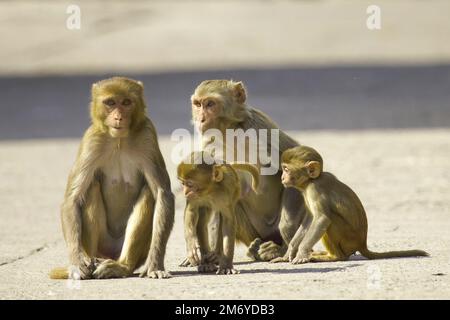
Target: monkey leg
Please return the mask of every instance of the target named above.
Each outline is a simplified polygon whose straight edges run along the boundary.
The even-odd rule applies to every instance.
[[[348,260],[349,256],[343,251],[338,240],[336,236],[336,231],[334,227],[330,227],[328,231],[326,232],[322,238],[322,242],[325,247],[328,250],[324,252],[312,252],[310,262],[328,262],[343,261]]]
[[[235,207],[235,211],[234,212],[236,220],[236,239],[242,242],[248,247],[247,256],[255,260],[261,260],[258,254],[262,241],[258,233],[252,224],[246,213],[244,208],[242,202],[239,201]]]
[[[319,256],[329,255],[328,254],[328,252],[326,251],[313,251],[311,254],[312,257]]]
[[[228,210],[223,210],[225,211],[222,216],[222,224],[223,248],[223,254],[221,257],[218,270],[217,270],[216,274],[229,275],[233,274],[237,274],[240,272],[238,270],[234,269],[233,264],[234,253],[236,238],[236,218],[234,214],[234,208],[228,208]]]
[[[200,207],[196,213],[193,213],[198,216],[198,220],[196,230],[196,232],[200,248],[201,260],[200,264],[217,264],[222,251],[222,242],[220,228],[220,213],[213,213],[209,207]],[[179,266],[182,267],[197,267],[197,264],[192,264],[189,260],[189,258],[185,258]],[[205,269],[210,269],[210,267]]]
[[[130,276],[138,267],[144,263],[149,251],[152,237],[153,216],[154,204],[154,199],[148,187],[144,186],[129,218],[126,229],[124,241],[120,256],[118,260],[106,260],[99,265],[94,273],[94,278],[118,278]]]
[[[283,242],[281,246],[272,241],[262,243],[258,251],[259,260],[268,261],[274,260],[274,262],[281,262],[273,259],[280,257],[286,258],[285,257],[289,245],[295,236],[301,225],[305,222],[307,215],[302,195],[299,191],[293,188],[288,188],[283,191],[281,203],[281,213],[279,227]],[[285,259],[279,259],[284,261]]]
[[[198,233],[197,231],[201,253],[201,259],[200,264],[198,267],[198,271],[202,273],[212,272],[217,270],[217,266],[219,263],[219,259],[222,253],[221,231],[220,229],[221,225],[220,212],[213,212],[208,208],[204,208],[204,212],[199,212],[200,216],[198,226]]]

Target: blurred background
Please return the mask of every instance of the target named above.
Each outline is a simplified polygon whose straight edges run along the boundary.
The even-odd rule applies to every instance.
[[[176,128],[190,128],[189,98],[196,85],[203,79],[222,78],[245,81],[249,92],[249,103],[269,113],[285,130],[416,128],[448,127],[450,123],[450,22],[448,17],[450,2],[446,0],[367,0],[229,1],[19,1],[0,1],[0,109],[3,115],[0,119],[0,140],[79,137],[89,124],[87,109],[91,83],[114,74],[137,78],[145,83],[149,112],[160,134],[169,134]],[[366,25],[368,6],[373,4],[381,8],[381,30],[369,30]],[[65,12],[71,3],[78,5],[81,11],[81,29],[71,30],[66,27],[66,21],[72,15]]]
[[[450,298],[450,236],[450,18],[450,0],[273,0],[121,1],[117,0],[47,1],[0,0],[0,204],[0,299],[119,298],[197,299],[350,298]],[[344,262],[322,266],[300,267],[287,264],[247,264],[244,247],[237,248],[236,257],[243,274],[235,281],[209,276],[198,276],[196,271],[177,267],[185,251],[182,221],[184,202],[178,191],[175,166],[169,159],[173,144],[168,136],[176,128],[191,128],[190,95],[201,80],[219,78],[243,80],[248,90],[248,103],[266,112],[298,141],[316,148],[324,156],[326,168],[352,187],[364,203],[369,219],[369,247],[379,251],[418,248],[430,251],[431,259]],[[65,283],[48,280],[47,272],[51,267],[67,265],[67,254],[61,231],[59,212],[67,179],[83,132],[89,125],[88,106],[92,82],[116,75],[127,76],[143,81],[150,115],[158,130],[161,147],[176,196],[176,223],[167,247],[166,266],[177,276],[169,282],[151,282],[136,279],[101,281],[89,281],[76,290],[69,290]],[[366,23],[370,16],[366,11],[371,4],[381,9],[380,30],[370,30]],[[368,266],[379,268],[383,278],[379,290],[368,290]],[[77,5],[81,12],[80,29],[67,29],[70,5]]]

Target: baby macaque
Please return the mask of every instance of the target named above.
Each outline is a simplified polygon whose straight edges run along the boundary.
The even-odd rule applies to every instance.
[[[239,237],[239,229],[245,227],[235,210],[236,204],[241,196],[241,185],[236,169],[248,171],[252,176],[253,181],[252,188],[256,191],[259,181],[259,173],[258,168],[250,164],[215,164],[213,158],[205,152],[193,152],[187,159],[180,163],[177,170],[178,178],[182,182],[184,194],[187,200],[184,219],[185,223],[185,232],[188,260],[191,266],[198,266],[199,272],[209,272],[217,270],[217,274],[237,274],[238,272],[233,266],[233,261],[235,242]],[[208,237],[208,224],[214,219],[219,219],[217,234],[210,237],[217,239],[217,243],[212,243]],[[218,262],[218,269],[215,262]]]
[[[351,255],[358,251],[368,259],[379,259],[396,257],[429,256],[426,252],[419,250],[393,251],[380,253],[370,251],[367,247],[367,238],[368,224],[366,214],[362,204],[358,197],[348,186],[341,182],[331,173],[323,172],[323,159],[317,151],[309,147],[301,146],[286,150],[282,155],[282,182],[285,187],[293,187],[302,192],[306,206],[311,216],[306,228],[299,228],[289,245],[287,253],[284,257],[274,259],[272,262],[285,262],[289,261],[294,264],[298,264],[310,262],[320,262],[348,260]],[[321,239],[326,249],[326,252],[312,252],[313,246]]]

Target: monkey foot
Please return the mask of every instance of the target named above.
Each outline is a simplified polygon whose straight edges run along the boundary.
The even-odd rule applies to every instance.
[[[291,262],[293,264],[302,264],[307,263],[311,261],[311,258],[308,256],[298,256],[294,258]]]
[[[270,261],[283,255],[283,251],[281,247],[274,242],[272,241],[267,241],[269,242],[262,243],[259,248],[258,252],[259,260],[266,261]]]
[[[251,258],[255,261],[261,260],[258,254],[258,251],[260,248],[262,241],[260,238],[255,238],[252,243],[249,245],[247,253],[247,256]]]
[[[129,276],[131,273],[128,268],[128,267],[122,264],[121,264],[114,260],[108,259],[109,260],[104,260],[104,261],[97,265],[96,269],[93,273],[93,277],[97,279],[123,278]]]
[[[218,268],[216,264],[212,263],[206,263],[198,266],[198,272],[201,273],[207,273],[214,272],[219,269]]]
[[[223,268],[219,267],[216,273],[218,275],[231,275],[238,274],[241,273],[237,270],[233,268]]]
[[[179,265],[179,267],[191,267],[193,266],[190,262],[188,258],[185,258]]]
[[[169,272],[162,270],[156,270],[152,271],[145,271],[140,274],[140,276],[141,278],[146,277],[153,279],[165,279],[170,278],[173,276]]]
[[[284,256],[282,257],[278,257],[274,259],[270,260],[270,263],[276,263],[289,262],[289,258],[288,256]]]

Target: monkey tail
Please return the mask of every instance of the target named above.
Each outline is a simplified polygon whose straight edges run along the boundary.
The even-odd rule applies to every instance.
[[[359,250],[361,254],[365,257],[369,259],[381,259],[399,257],[409,257],[424,256],[428,256],[430,255],[426,252],[421,250],[409,250],[399,251],[377,252],[373,252],[368,249],[366,245],[362,250]]]
[[[68,268],[62,267],[58,267],[53,269],[49,272],[49,275],[50,279],[68,279],[69,275]]]
[[[259,179],[259,169],[254,165],[247,163],[230,163],[231,167],[236,170],[241,170],[249,172],[252,176],[252,188],[256,193],[258,188],[260,180]]]

